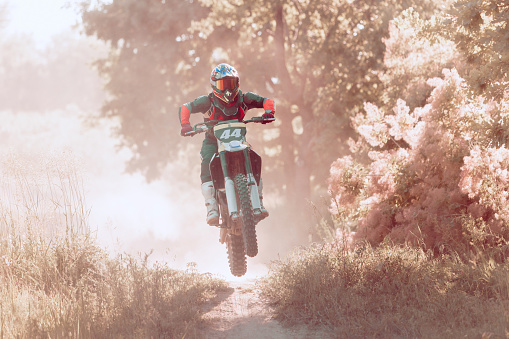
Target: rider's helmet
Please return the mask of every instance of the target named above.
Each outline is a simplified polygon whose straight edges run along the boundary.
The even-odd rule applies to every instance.
[[[211,75],[210,82],[215,96],[217,97],[227,104],[232,103],[236,98],[239,91],[239,78],[237,70],[232,66],[225,63],[221,63],[212,70]]]

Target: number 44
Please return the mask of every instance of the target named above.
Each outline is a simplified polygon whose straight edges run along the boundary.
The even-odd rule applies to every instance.
[[[239,129],[234,129],[233,131],[228,129],[224,130],[220,137],[220,139],[225,139],[234,138],[232,137],[240,138],[241,136],[241,129],[237,128]]]

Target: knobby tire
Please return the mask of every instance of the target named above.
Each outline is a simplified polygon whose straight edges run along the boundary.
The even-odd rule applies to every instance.
[[[227,242],[227,250],[230,269],[232,275],[239,277],[243,276],[247,271],[247,265],[246,256],[244,250],[244,245],[242,236],[229,233],[229,239]]]
[[[235,276],[240,277],[244,275],[247,271],[247,263],[244,246],[243,237],[240,235],[235,235],[230,231],[227,236],[226,240],[227,248],[228,260],[231,273]],[[222,217],[227,221],[229,214],[227,206],[226,195],[218,193],[216,198],[219,203],[220,208]],[[232,221],[228,221],[229,224]]]
[[[246,256],[253,257],[258,254],[258,248],[255,224],[256,226],[251,200],[249,187],[248,187],[246,175],[243,173],[237,173],[234,178],[235,189],[236,189],[240,203],[240,209],[242,217],[242,230]]]

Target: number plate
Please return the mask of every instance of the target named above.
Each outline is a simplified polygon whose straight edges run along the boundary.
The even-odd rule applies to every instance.
[[[214,129],[214,135],[223,143],[229,143],[235,140],[243,141],[246,133],[246,129],[245,124],[241,123],[231,123],[229,124],[225,124],[217,125]]]

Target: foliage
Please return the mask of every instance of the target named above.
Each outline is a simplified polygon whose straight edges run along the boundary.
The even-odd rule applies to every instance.
[[[89,1],[82,1],[83,21],[85,33],[107,43],[110,48],[108,55],[96,62],[99,73],[106,82],[105,89],[109,94],[102,108],[102,117],[118,120],[120,125],[114,132],[121,141],[121,146],[129,148],[134,154],[126,168],[131,172],[139,169],[150,181],[160,175],[162,168],[177,153],[178,131],[176,113],[179,105],[189,94],[194,95],[201,93],[210,72],[206,55],[201,54],[201,49],[210,48],[207,44],[199,41],[197,36],[188,33],[187,28],[190,22],[206,14],[206,10],[193,1],[115,1],[92,6]],[[200,83],[195,80],[200,77],[205,81]]]
[[[366,115],[357,116],[354,123],[368,152],[369,162],[364,170],[367,174],[353,198],[348,197],[356,203],[345,207],[355,210],[362,208],[365,212],[359,220],[356,238],[369,240],[372,244],[378,244],[388,237],[398,243],[408,242],[438,251],[458,251],[463,254],[468,249],[490,247],[508,239],[507,224],[504,211],[509,187],[504,171],[507,162],[506,139],[500,126],[506,119],[507,111],[504,104],[484,103],[482,98],[470,98],[468,88],[456,71],[444,70],[444,79],[436,78],[428,81],[434,88],[425,107],[418,107],[412,111],[400,100],[392,115],[387,115],[374,105],[366,104]],[[345,191],[352,183],[337,179],[335,173],[345,170],[345,160],[337,160],[331,168],[330,188],[335,204],[344,201]],[[390,141],[398,146],[384,149]],[[497,130],[502,143],[495,143]],[[480,233],[481,237],[474,240],[473,233]]]
[[[276,161],[276,166],[287,169],[278,181],[286,183],[288,189],[299,188],[296,194],[289,191],[289,195],[299,195],[305,193],[305,185],[311,175],[318,176],[318,182],[327,175],[322,171],[342,149],[330,147],[330,141],[340,140],[350,133],[348,116],[359,109],[365,100],[376,101],[382,87],[376,73],[383,68],[383,46],[382,38],[387,32],[388,22],[394,15],[414,2],[385,1],[377,5],[360,2],[340,1],[289,1],[273,2],[261,1],[240,1],[237,6],[229,5],[229,1],[213,2],[210,17],[195,25],[194,29],[202,31],[207,27],[233,26],[232,30],[240,31],[236,43],[223,48],[228,59],[239,65],[247,80],[255,89],[267,87],[273,90],[278,106],[278,118],[281,122],[279,137],[275,142],[282,145],[281,155],[268,161]],[[432,8],[431,2],[420,2],[419,8],[428,11]],[[301,128],[294,128],[296,122],[300,122]],[[293,166],[296,162],[302,165]]]
[[[329,163],[349,150],[345,142],[353,134],[349,118],[361,111],[365,100],[379,104],[384,101],[381,75],[386,68],[383,62],[385,46],[382,39],[388,36],[389,21],[410,6],[424,18],[429,18],[443,1],[388,0],[373,2],[339,0],[271,1],[262,0],[250,1],[206,0],[194,1],[115,1],[99,1],[97,6],[90,6],[91,1],[85,1],[81,11],[86,35],[93,35],[111,46],[110,55],[98,62],[99,73],[108,81],[106,88],[110,96],[103,106],[102,116],[118,120],[121,125],[115,132],[122,141],[121,145],[129,148],[133,155],[128,164],[128,171],[140,171],[149,180],[157,178],[166,168],[169,162],[188,163],[197,153],[190,145],[197,147],[199,142],[178,136],[177,110],[180,105],[210,91],[208,80],[210,70],[216,63],[229,62],[239,70],[242,89],[275,99],[277,107],[276,123],[253,128],[248,140],[262,156],[266,202],[278,201],[272,215],[281,214],[285,223],[292,223],[299,233],[309,232],[312,221],[311,201],[315,201],[325,194]],[[191,120],[200,119],[201,115],[193,115]],[[184,170],[173,175],[181,177]]]
[[[427,99],[433,87],[427,84],[427,79],[441,76],[442,69],[446,68],[450,69],[454,68],[461,70],[463,64],[455,43],[441,36],[436,36],[431,40],[424,36],[428,30],[428,24],[433,20],[428,20],[420,13],[410,8],[394,18],[389,24],[389,36],[383,39],[385,46],[384,64],[385,68],[380,77],[384,86],[384,90],[382,94],[383,102],[377,104],[386,109],[391,109],[396,103],[398,99],[404,100],[410,109],[425,105]]]
[[[489,98],[500,100],[504,99],[508,82],[509,58],[507,52],[509,47],[507,36],[509,29],[508,23],[509,17],[509,5],[508,1],[488,0],[458,0],[455,4],[455,10],[437,27],[439,34],[447,36],[456,43],[457,47],[462,53],[468,65],[467,80],[472,89],[478,94],[482,94]]]
[[[108,55],[96,62],[99,73],[106,81],[105,88],[109,95],[102,109],[102,117],[118,120],[120,125],[114,133],[121,139],[121,146],[129,148],[134,154],[128,165],[128,171],[140,170],[149,180],[155,179],[169,160],[178,153],[179,131],[177,114],[179,105],[192,99],[192,96],[203,95],[210,70],[208,59],[211,55],[204,55],[201,51],[211,49],[210,44],[187,31],[190,22],[206,15],[207,10],[198,5],[196,1],[185,0],[157,1],[140,1],[131,0],[102,3],[92,7],[89,0],[82,3],[84,33],[107,43],[110,48]]]
[[[200,305],[225,286],[223,282],[209,275],[199,274],[191,265],[187,271],[175,270],[162,263],[149,264],[149,255],[139,258],[120,254],[113,258],[97,245],[88,224],[86,208],[77,164],[71,158],[55,159],[42,158],[39,163],[30,158],[27,166],[21,157],[13,155],[3,162],[0,226],[0,336],[11,338],[39,338],[46,337],[69,338],[96,337],[119,338],[162,337],[167,338],[195,336],[200,322]]]
[[[433,60],[442,60],[442,66],[455,64],[466,75],[468,68],[458,57],[458,51],[443,35],[430,40],[421,31],[430,24],[422,20],[410,9],[392,22],[390,38],[385,40],[387,47],[385,62],[389,65],[383,77],[387,86],[386,103],[394,103],[391,113],[389,107],[365,103],[365,114],[359,114],[351,120],[359,136],[358,140],[349,143],[356,156],[353,161],[364,164],[364,168],[355,172],[365,174],[355,180],[361,181],[354,197],[348,197],[350,205],[341,204],[351,183],[337,178],[336,173],[344,172],[350,166],[341,159],[332,164],[329,186],[333,199],[333,212],[340,223],[358,214],[356,240],[364,239],[373,244],[380,244],[386,237],[398,243],[409,243],[439,252],[455,251],[462,253],[493,248],[509,240],[508,224],[504,213],[509,187],[505,177],[507,133],[507,104],[506,100],[490,101],[484,97],[472,95],[471,88],[455,68],[442,70],[442,77],[432,77],[438,70]],[[406,102],[398,97],[410,98],[411,106]],[[339,212],[336,205],[343,205]]]
[[[382,38],[388,35],[388,23],[393,17],[411,6],[426,18],[436,11],[435,1],[399,1],[365,2],[340,0],[298,1],[191,1],[137,2],[130,0],[90,7],[87,1],[82,9],[85,33],[111,43],[111,54],[100,62],[100,72],[108,81],[107,90],[112,95],[103,108],[104,116],[120,119],[122,126],[117,133],[134,154],[128,169],[142,171],[149,179],[157,177],[167,163],[186,140],[178,137],[177,109],[180,104],[208,92],[207,77],[213,65],[225,61],[234,65],[240,71],[242,88],[265,96],[274,97],[277,103],[277,123],[265,127],[258,140],[250,139],[266,152],[264,163],[280,196],[285,196],[300,211],[308,211],[308,201],[313,190],[323,185],[330,162],[346,151],[346,146],[330,147],[346,139],[351,132],[349,117],[362,109],[364,101],[377,102],[381,97],[383,85],[378,75],[383,69],[384,46]],[[305,220],[307,216],[298,216],[298,220]]]
[[[299,251],[286,260],[273,263],[269,275],[259,281],[263,295],[272,303],[278,319],[290,324],[322,325],[328,327],[331,337],[366,338],[442,338],[445,333],[452,338],[504,337],[509,325],[507,313],[509,307],[508,279],[509,268],[507,264],[496,264],[485,257],[465,263],[456,256],[443,256],[437,261],[432,254],[414,248],[393,246],[386,244],[376,249],[369,247],[358,248],[355,252],[346,251],[341,243],[317,246]]]

